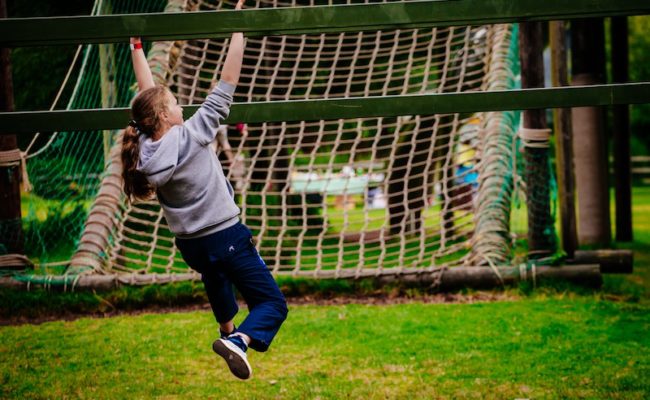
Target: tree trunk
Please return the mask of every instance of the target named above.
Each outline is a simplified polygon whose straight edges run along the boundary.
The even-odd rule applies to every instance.
[[[19,159],[7,166],[0,166],[0,209],[0,245],[6,249],[0,249],[0,253],[5,252],[24,254],[24,236],[22,228],[20,190],[21,167]],[[0,48],[0,111],[9,112],[14,111],[13,92],[10,57],[10,48]],[[13,134],[0,134],[0,152],[18,151],[17,136]],[[7,18],[6,0],[0,0],[0,18]]]
[[[611,240],[609,207],[607,147],[604,129],[604,117],[602,107],[581,107],[572,109],[572,121],[574,136],[574,153],[578,203],[578,231],[580,244],[607,246]],[[572,86],[578,86],[604,83],[604,31],[602,19],[572,20],[571,32],[572,42]]]
[[[571,108],[560,108],[554,110],[554,128],[556,139],[556,164],[561,220],[562,246],[568,257],[572,259],[577,243],[577,233],[575,203],[575,183],[573,153],[573,135],[571,127]],[[553,20],[550,24],[550,32],[552,52],[552,76],[553,86],[560,87],[568,86],[568,75],[565,22]]]
[[[615,105],[613,109],[614,119],[613,123],[614,155],[614,169],[616,192],[616,240],[621,241],[633,241],[631,202],[631,177],[629,105]],[[616,17],[611,19],[612,54],[611,52],[613,80],[614,83],[625,83],[629,80],[628,27],[627,17]]]
[[[432,128],[423,124],[417,130],[406,132],[403,140],[396,152],[392,170],[389,171],[388,186],[388,194],[390,233],[394,235],[404,233],[418,232],[421,226],[421,220],[422,212],[427,205],[425,200],[428,196],[428,189],[425,185],[425,176],[429,176],[425,163],[428,155],[426,150],[430,147],[430,143],[423,139],[427,137],[433,137]],[[412,145],[413,134],[415,137],[415,146]],[[408,168],[409,163],[414,166]],[[404,223],[404,229],[401,228]]]

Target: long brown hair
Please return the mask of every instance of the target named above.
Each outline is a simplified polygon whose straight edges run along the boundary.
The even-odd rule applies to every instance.
[[[132,120],[126,128],[123,135],[121,152],[123,185],[124,191],[129,202],[132,198],[139,199],[149,199],[156,189],[147,181],[145,174],[137,170],[140,148],[140,135],[152,136],[161,126],[160,113],[166,110],[168,89],[163,86],[157,86],[145,90],[138,94],[134,100],[131,108]]]

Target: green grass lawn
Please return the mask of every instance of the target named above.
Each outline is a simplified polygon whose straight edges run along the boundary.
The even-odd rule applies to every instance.
[[[650,186],[633,188],[633,215],[634,241],[630,243],[617,243],[615,247],[626,249],[630,249],[634,251],[634,273],[630,275],[606,275],[604,281],[604,291],[612,293],[615,292],[640,297],[643,302],[650,303]],[[615,224],[613,220],[612,226],[614,231]],[[614,209],[612,206],[612,215],[614,215]],[[614,201],[612,195],[612,205]]]
[[[223,363],[209,348],[217,330],[210,311],[133,315],[0,327],[0,398],[222,398],[374,399],[399,398],[556,399],[560,398],[641,399],[650,398],[650,188],[634,188],[635,242],[618,246],[635,250],[635,274],[623,276],[606,276],[603,288],[595,291],[560,285],[546,286],[530,292],[523,286],[510,290],[512,301],[468,304],[428,304],[416,301],[410,304],[388,305],[291,306],[289,318],[267,354],[252,353],[250,359],[255,370],[253,379],[243,383],[232,377]]]
[[[266,354],[254,353],[249,357],[255,369],[253,380],[246,382],[236,381],[210,348],[215,333],[211,313],[201,312],[124,316],[106,319],[82,319],[72,322],[52,322],[37,326],[2,327],[0,349],[2,356],[0,396],[4,398],[193,398],[206,397],[243,398],[372,399],[395,398],[646,398],[650,392],[650,346],[648,309],[640,305],[568,297],[528,299],[524,301],[470,304],[415,304],[383,306],[350,305],[340,306],[292,306],[289,318],[270,351]]]

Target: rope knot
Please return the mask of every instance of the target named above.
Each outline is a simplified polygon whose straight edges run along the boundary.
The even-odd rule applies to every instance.
[[[32,186],[30,183],[27,171],[26,164],[27,156],[26,158],[26,153],[17,148],[5,151],[0,151],[0,167],[9,167],[20,166],[21,170],[21,183],[23,191],[28,192],[32,190]]]
[[[520,128],[518,135],[522,141],[523,145],[530,148],[548,148],[550,145],[551,129],[542,129]]]

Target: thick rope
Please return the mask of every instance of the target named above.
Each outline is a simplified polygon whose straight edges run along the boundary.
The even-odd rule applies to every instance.
[[[479,186],[476,211],[474,215],[475,232],[471,240],[471,251],[465,261],[465,265],[501,265],[509,261],[511,254],[510,221],[511,196],[513,189],[513,176],[516,176],[515,155],[514,149],[515,137],[513,128],[512,113],[485,113],[484,125],[481,131],[482,143],[482,157],[479,163]],[[486,63],[489,69],[485,83],[486,90],[506,90],[513,76],[508,63],[508,59],[512,37],[511,27],[507,25],[497,25],[488,34],[491,51],[487,53],[490,58]]]
[[[27,268],[33,268],[33,264],[29,258],[24,255],[20,254],[7,254],[5,255],[0,255],[0,269]]]

